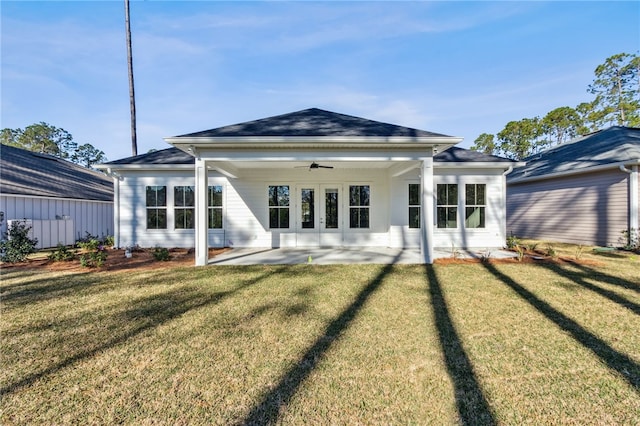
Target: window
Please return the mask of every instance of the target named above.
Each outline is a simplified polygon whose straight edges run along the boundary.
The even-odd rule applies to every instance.
[[[437,228],[457,228],[458,194],[458,184],[437,184]]]
[[[147,186],[146,189],[147,225],[147,229],[166,229],[167,225],[166,220],[166,186]]]
[[[285,228],[289,228],[289,210],[290,200],[289,185],[281,185],[279,186],[269,186],[268,192],[269,202],[269,225],[271,229]]]
[[[369,228],[370,185],[353,185],[349,187],[349,199],[350,221],[350,228]]]
[[[208,229],[223,229],[223,212],[222,207],[223,203],[222,196],[222,186],[218,185],[214,186],[208,186]]]
[[[301,224],[303,229],[313,229],[315,226],[315,193],[314,189],[301,189]]]
[[[194,193],[194,186],[176,186],[174,189],[174,211],[175,219],[174,217],[175,229],[193,229],[194,227],[195,200]]]
[[[408,217],[409,228],[420,228],[420,211],[421,205],[420,188],[420,184],[408,184],[409,194],[409,208],[408,206],[409,219]]]
[[[484,228],[485,226],[486,189],[486,184],[467,184],[465,187],[465,227],[470,228]]]

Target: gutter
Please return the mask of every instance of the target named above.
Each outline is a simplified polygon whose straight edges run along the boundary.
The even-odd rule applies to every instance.
[[[579,169],[575,169],[542,175],[527,177],[525,176],[511,180],[508,184],[516,184],[534,181],[552,179],[558,177],[562,177],[595,172],[629,166],[636,166],[640,165],[640,158],[638,159],[630,160],[621,162],[611,163],[603,165],[595,166]]]

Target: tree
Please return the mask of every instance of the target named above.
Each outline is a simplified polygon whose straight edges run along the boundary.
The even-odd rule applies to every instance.
[[[551,111],[541,120],[542,132],[544,136],[542,144],[544,148],[563,143],[576,137],[579,129],[583,126],[580,115],[571,107],[566,106],[557,108]]]
[[[44,122],[40,122],[26,127],[25,129],[15,129],[5,128],[0,131],[0,142],[6,145],[13,146],[35,152],[44,153],[68,160],[86,167],[90,167],[93,164],[106,161],[107,159],[104,152],[94,147],[90,144],[84,144],[79,147],[73,139],[72,135],[64,129],[55,127]]]
[[[131,127],[132,149],[132,155],[137,156],[137,144],[136,121],[135,93],[134,86],[132,51],[130,20],[130,13],[129,0],[125,0],[125,21],[126,33],[127,53],[129,88],[130,107],[131,115]]]
[[[77,148],[71,157],[71,161],[75,163],[83,166],[89,168],[94,164],[101,163],[107,161],[107,159],[104,152],[94,147],[90,144],[83,144]]]
[[[474,142],[474,144],[470,148],[471,150],[480,152],[491,155],[497,152],[497,147],[495,143],[495,138],[493,134],[482,133]]]
[[[497,134],[499,143],[499,148],[502,154],[511,159],[519,160],[526,157],[537,150],[537,141],[541,134],[541,130],[540,119],[537,117],[532,119],[526,118],[519,121],[512,121],[507,124],[504,129]]]
[[[603,116],[603,122],[625,126],[636,124],[639,118],[640,100],[639,61],[638,56],[625,53],[620,53],[607,58],[604,64],[599,65],[595,70],[595,78],[588,88],[589,93],[596,95],[593,108]]]
[[[36,152],[44,153],[63,158],[69,158],[72,152],[76,149],[77,145],[73,140],[72,136],[66,130],[52,126],[44,122],[40,122],[26,127],[25,129],[2,129],[2,143]]]

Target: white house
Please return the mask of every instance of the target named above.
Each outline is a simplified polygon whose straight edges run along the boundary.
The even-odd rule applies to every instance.
[[[506,235],[505,200],[505,176],[514,164],[511,160],[454,147],[460,138],[389,124],[313,108],[287,114],[164,139],[172,148],[110,162],[100,166],[115,178],[115,237],[117,246],[196,247],[196,265],[206,265],[209,247],[386,247],[421,248],[425,263],[432,263],[434,247],[479,248],[496,248],[504,246]]]
[[[101,173],[53,156],[29,151],[12,146],[0,145],[0,231],[3,235],[7,230],[7,225],[11,220],[27,221],[31,228],[30,235],[38,240],[37,248],[55,247],[59,243],[68,245],[83,237],[88,233],[99,237],[112,235],[114,222],[113,189],[112,179]]]

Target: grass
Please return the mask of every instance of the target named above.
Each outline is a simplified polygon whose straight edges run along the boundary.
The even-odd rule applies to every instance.
[[[600,264],[551,263],[419,265],[277,266],[179,268],[131,273],[49,273],[15,269],[2,274],[1,362],[2,424],[392,424],[639,424],[640,413],[640,259],[629,254],[593,255],[586,250],[581,261],[597,260]],[[574,252],[576,248],[554,247],[561,254]]]

